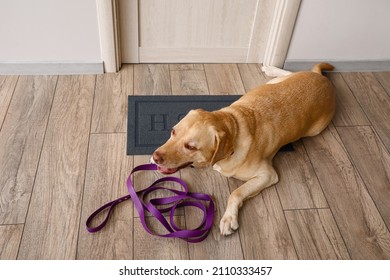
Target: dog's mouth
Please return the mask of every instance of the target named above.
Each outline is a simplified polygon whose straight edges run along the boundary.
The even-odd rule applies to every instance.
[[[157,165],[157,168],[159,172],[165,175],[167,175],[172,174],[192,164],[192,162],[189,162],[175,168],[168,168],[163,166]]]

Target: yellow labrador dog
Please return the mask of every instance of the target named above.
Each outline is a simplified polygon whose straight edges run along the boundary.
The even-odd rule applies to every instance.
[[[203,167],[210,165],[224,176],[233,177],[245,181],[243,185],[232,192],[228,200],[227,209],[220,222],[220,232],[224,235],[232,234],[238,227],[238,211],[245,200],[258,194],[266,188],[278,182],[278,175],[272,165],[272,159],[282,146],[304,137],[317,135],[328,126],[335,112],[335,94],[334,89],[330,81],[322,75],[322,70],[333,70],[333,66],[326,63],[321,63],[314,66],[311,72],[299,72],[276,78],[250,91],[229,106],[217,111],[210,112],[199,109],[190,111],[172,130],[170,139],[153,153],[152,162],[156,163],[160,172],[166,174],[171,174],[186,166]]]

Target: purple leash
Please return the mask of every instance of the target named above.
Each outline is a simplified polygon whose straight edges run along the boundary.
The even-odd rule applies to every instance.
[[[86,222],[86,227],[88,231],[92,233],[101,230],[106,224],[114,207],[119,204],[131,198],[138,212],[142,224],[146,231],[151,234],[162,237],[173,237],[180,238],[188,242],[196,243],[204,240],[211,229],[213,223],[214,205],[211,196],[201,193],[193,193],[188,191],[188,187],[184,181],[175,177],[166,177],[156,180],[152,185],[145,189],[136,192],[131,179],[132,174],[138,171],[147,170],[152,171],[157,170],[156,164],[146,164],[135,167],[130,174],[127,180],[127,186],[129,194],[108,203],[98,209],[90,215]],[[174,222],[174,214],[177,209],[186,206],[198,207],[204,214],[201,224],[196,229],[180,229]],[[146,222],[145,215],[146,211],[151,213],[165,228],[169,232],[166,234],[156,234],[149,228]],[[145,202],[146,195],[154,191],[165,189],[175,194],[168,197],[152,199],[148,202]],[[101,224],[95,227],[90,226],[93,219],[106,208],[109,208],[106,218]],[[178,183],[183,187],[184,191],[180,191],[160,186],[158,184],[168,181]],[[166,220],[162,213],[170,211],[170,223]],[[170,205],[164,208],[157,209],[157,206],[163,206]],[[208,203],[208,208],[202,201]]]

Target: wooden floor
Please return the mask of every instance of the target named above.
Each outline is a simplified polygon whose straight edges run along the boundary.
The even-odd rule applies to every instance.
[[[0,259],[390,259],[390,73],[330,73],[329,77],[337,88],[338,110],[332,124],[321,135],[294,143],[295,151],[277,154],[275,164],[280,176],[280,182],[244,204],[239,216],[240,226],[238,232],[228,237],[219,235],[218,224],[225,209],[229,193],[241,183],[237,180],[225,178],[209,169],[204,170],[186,169],[178,174],[189,184],[191,191],[208,193],[214,196],[216,203],[215,222],[211,233],[203,243],[189,244],[181,240],[154,237],[145,232],[130,201],[118,207],[107,227],[99,233],[91,234],[84,229],[87,216],[104,203],[127,193],[124,180],[133,166],[148,162],[148,156],[126,156],[127,95],[189,94],[242,94],[267,80],[256,64],[223,64],[171,65],[165,64],[143,65],[125,65],[118,74],[62,76],[0,76]],[[177,223],[190,228],[199,220],[199,213],[191,208],[177,214]],[[159,175],[152,173],[141,173],[134,178],[136,186],[143,186]]]

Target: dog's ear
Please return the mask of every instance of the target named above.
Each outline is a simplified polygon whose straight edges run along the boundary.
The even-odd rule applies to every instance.
[[[222,130],[218,130],[214,128],[215,133],[214,152],[212,157],[211,164],[213,165],[217,162],[229,156],[233,153],[233,143],[231,135]]]

